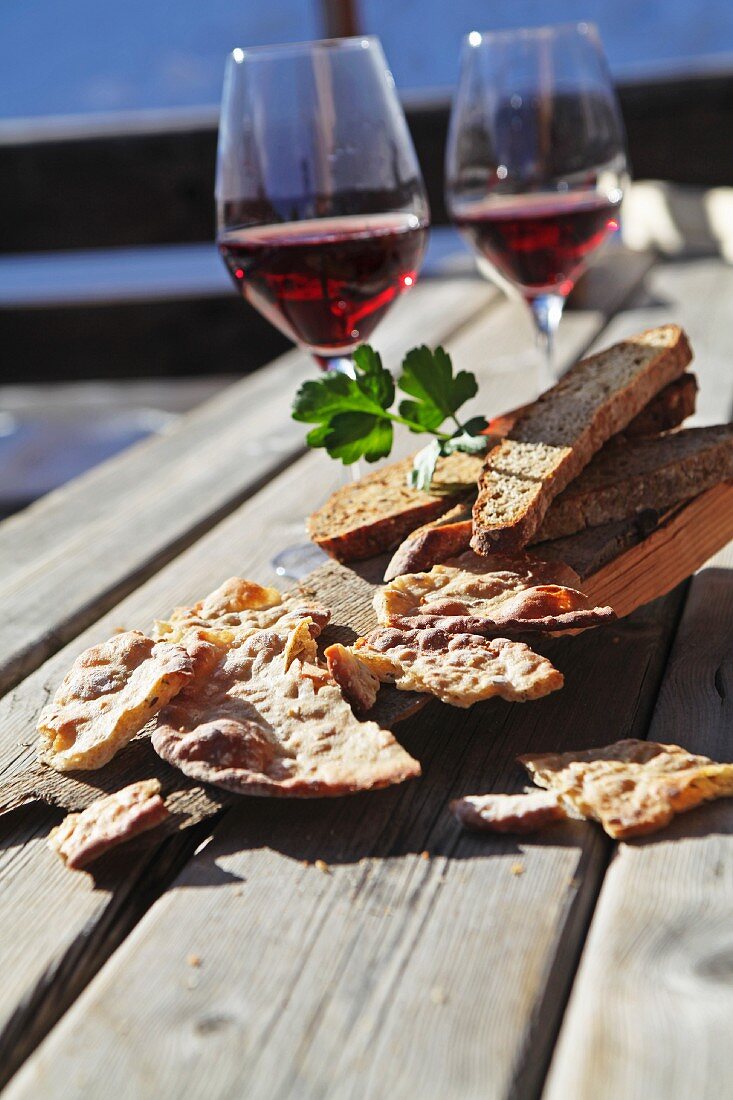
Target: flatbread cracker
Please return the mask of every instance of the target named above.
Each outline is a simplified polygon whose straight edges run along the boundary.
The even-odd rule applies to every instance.
[[[504,794],[491,794],[479,796],[465,796],[450,803],[450,808],[457,820],[465,827],[476,830],[517,834],[532,833],[555,821],[567,819],[568,814],[559,796],[552,791],[535,791],[527,793],[510,795]]]
[[[511,701],[524,701],[538,698],[562,687],[564,678],[547,659],[535,653],[524,643],[503,638],[488,639],[472,634],[451,634],[437,629],[405,630],[383,627],[356,641],[353,653],[383,682],[394,684],[398,689],[432,694],[442,701],[458,707],[468,707],[477,702],[496,696]]]
[[[289,797],[337,796],[356,791],[387,786],[420,774],[420,766],[397,743],[390,732],[371,722],[359,722],[327,667],[317,665],[303,646],[303,620],[285,624],[284,619],[273,628],[251,632],[238,644],[227,649],[211,674],[193,683],[160,713],[151,739],[157,754],[192,778],[244,794]],[[308,631],[316,637],[320,625],[308,618]]]
[[[560,562],[547,563],[526,555],[482,557],[469,551],[426,572],[399,575],[376,593],[374,603],[379,623],[405,629],[433,627],[450,633],[473,633],[485,635],[548,632],[584,628],[615,618],[610,607],[592,607],[588,598],[576,587],[581,581],[570,567]]]
[[[41,761],[59,771],[98,769],[108,763],[183,686],[194,674],[194,660],[182,645],[156,642],[137,631],[129,631],[116,635],[107,642],[90,648],[77,658],[50,703],[44,708],[38,723],[39,737],[38,756]]]
[[[603,748],[574,753],[529,755],[518,758],[538,785],[557,793],[564,802],[585,817],[599,821],[606,832],[615,839],[623,839],[654,832],[666,826],[675,814],[691,809],[705,801],[733,795],[733,764],[718,764],[703,756],[693,755],[678,746],[628,739]]]
[[[134,783],[111,795],[98,799],[80,813],[70,813],[59,826],[52,830],[48,839],[48,846],[58,854],[67,867],[74,870],[81,869],[114,847],[155,827],[170,815],[160,795],[161,786],[158,780],[153,779]]]
[[[275,588],[261,586],[249,580],[233,577],[226,581],[209,595],[192,606],[175,608],[169,619],[156,621],[153,636],[177,643],[192,630],[198,630],[211,635],[213,640],[226,644],[239,644],[249,633],[274,626],[286,616],[291,616],[293,622],[308,615],[323,628],[331,617],[328,610],[301,597],[297,591],[284,596]]]

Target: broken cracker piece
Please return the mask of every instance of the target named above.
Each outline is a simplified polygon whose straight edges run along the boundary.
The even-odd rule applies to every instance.
[[[301,797],[332,796],[389,785],[420,774],[420,765],[405,752],[390,733],[373,722],[358,721],[329,670],[292,654],[292,637],[302,638],[302,623],[282,622],[270,629],[251,632],[240,643],[225,650],[217,666],[205,680],[194,683],[161,712],[152,735],[153,748],[162,758],[189,776],[243,794]],[[311,631],[319,626],[306,617]]]
[[[501,833],[521,834],[534,832],[553,822],[567,818],[567,812],[557,794],[544,790],[521,794],[491,794],[476,796],[465,796],[450,803],[450,808],[456,818],[464,827]]]
[[[469,551],[426,572],[400,575],[377,592],[374,603],[379,623],[404,629],[433,627],[452,633],[474,633],[486,636],[509,633],[545,632],[585,628],[615,618],[610,607],[593,607],[590,600],[578,589],[580,578],[564,563],[547,563],[524,554],[483,557]]]
[[[406,631],[383,626],[355,643],[354,652],[382,682],[392,683],[400,690],[428,693],[454,706],[468,707],[479,701],[498,696],[509,701],[524,701],[538,698],[562,687],[563,677],[546,658],[535,653],[524,643],[503,638],[488,639],[472,634],[452,634],[436,629]]]
[[[560,754],[527,755],[518,758],[538,785],[554,792],[568,805],[585,817],[599,821],[606,832],[615,839],[623,839],[654,832],[666,826],[676,813],[685,812],[705,801],[733,795],[733,764],[718,764],[706,757],[692,754],[678,746],[628,739],[603,748]]]
[[[360,712],[368,711],[375,703],[380,685],[378,677],[348,648],[338,643],[327,648],[324,654],[331,674],[340,687],[344,695],[355,711]]]
[[[157,826],[170,815],[160,795],[161,785],[157,779],[135,782],[113,794],[96,800],[82,812],[68,814],[64,821],[49,834],[48,846],[57,853],[69,869],[80,870],[112,848]]]
[[[287,619],[291,626],[308,616],[317,624],[320,632],[331,618],[329,610],[305,600],[297,591],[284,596],[275,588],[261,586],[249,580],[232,577],[206,597],[190,607],[177,607],[168,619],[155,622],[155,637],[178,642],[193,629],[203,631],[224,644],[238,645],[249,633],[273,627]]]
[[[38,725],[39,734],[38,759],[59,771],[98,769],[108,763],[119,750],[130,741],[155,714],[177,694],[194,673],[194,660],[183,646],[166,642],[155,642],[138,631],[127,631],[87,650],[77,658],[49,704],[42,711]]]

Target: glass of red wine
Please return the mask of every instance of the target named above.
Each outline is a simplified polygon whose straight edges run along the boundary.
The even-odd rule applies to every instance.
[[[487,262],[496,281],[516,289],[531,309],[543,355],[540,389],[554,381],[552,360],[553,342],[567,297],[594,252],[617,226],[627,169],[624,132],[619,107],[596,28],[586,23],[569,25],[469,34],[464,42],[459,85],[452,112],[447,153],[447,198],[452,219],[477,254]]]
[[[216,187],[218,248],[239,292],[278,329],[312,354],[319,368],[353,374],[351,353],[368,338],[397,297],[415,284],[427,241],[429,210],[424,185],[408,128],[379,40],[372,36],[233,50],[227,62],[220,122]],[[323,558],[315,547],[297,547],[279,554],[275,564],[279,574],[298,577]]]

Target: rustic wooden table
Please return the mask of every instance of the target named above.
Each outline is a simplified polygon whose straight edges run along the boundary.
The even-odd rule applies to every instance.
[[[423,779],[384,791],[331,801],[245,800],[219,817],[150,847],[121,853],[102,879],[66,871],[45,845],[60,812],[38,804],[15,810],[0,821],[0,1077],[9,1097],[361,1097],[615,1099],[721,1096],[732,1065],[728,1039],[733,1010],[733,803],[724,800],[680,817],[663,835],[615,845],[593,824],[570,823],[522,841],[466,835],[447,811],[448,798],[465,792],[520,789],[525,780],[513,760],[521,752],[591,746],[632,735],[679,743],[719,759],[733,759],[733,548],[727,549],[687,585],[624,620],[571,641],[564,691],[527,706],[493,701],[464,713],[434,703],[399,729],[399,738],[423,765]],[[0,526],[0,776],[18,774],[32,758],[36,714],[76,654],[120,627],[141,627],[236,573],[270,583],[272,551],[302,536],[302,518],[338,483],[339,473],[322,455],[302,453],[302,428],[287,417],[290,395],[313,366],[296,351],[212,399],[167,432],[130,450]],[[712,258],[668,264],[640,254],[610,253],[589,275],[560,329],[560,363],[641,328],[674,319],[688,327],[701,386],[697,423],[729,419],[733,397],[733,269]],[[480,375],[482,411],[498,412],[531,397],[535,380],[528,365],[529,325],[521,310],[478,279],[461,276],[427,280],[397,306],[378,334],[388,364],[415,342],[445,342],[458,364]]]

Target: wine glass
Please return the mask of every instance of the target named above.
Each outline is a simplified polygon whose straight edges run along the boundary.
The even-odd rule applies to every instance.
[[[234,50],[227,61],[219,133],[216,186],[218,248],[239,292],[277,328],[312,354],[319,368],[353,374],[352,351],[369,337],[396,298],[415,284],[427,241],[429,211],[425,189],[409,131],[379,39],[369,36]],[[274,560],[278,573],[297,578],[324,559],[321,551],[310,545],[287,549]]]
[[[625,135],[619,108],[596,27],[586,23],[579,24],[471,34],[464,40],[459,85],[451,116],[446,165],[447,200],[452,219],[478,255],[488,261],[499,282],[507,281],[529,305],[543,353],[540,390],[555,381],[552,362],[553,342],[566,299],[590,257],[617,226],[626,173]]]
[[[380,43],[374,36],[235,50],[228,59],[221,112],[216,183],[218,248],[240,293],[290,339],[311,351],[321,368],[352,372],[350,355],[371,333],[399,294],[414,285],[425,248],[429,215],[426,193],[409,132]]]

